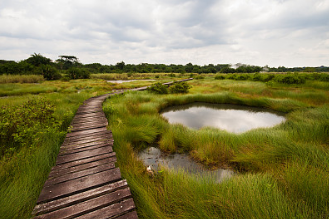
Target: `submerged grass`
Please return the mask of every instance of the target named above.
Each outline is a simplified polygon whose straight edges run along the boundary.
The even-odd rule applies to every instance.
[[[103,104],[115,141],[114,149],[117,153],[119,165],[132,190],[139,216],[143,218],[299,218],[328,218],[328,202],[326,198],[329,186],[327,174],[329,165],[328,129],[329,119],[328,91],[326,87],[315,88],[308,83],[294,87],[290,86],[270,87],[263,82],[243,81],[213,81],[208,79],[189,82],[193,87],[188,95],[157,95],[144,92],[127,92],[123,95],[110,98]],[[198,130],[193,130],[178,124],[170,125],[159,113],[163,108],[174,105],[186,104],[193,102],[224,103],[252,106],[286,112],[287,121],[272,128],[260,128],[240,134],[235,134],[209,127]],[[169,170],[165,170],[152,176],[147,175],[145,168],[134,152],[154,143],[158,144],[161,150],[171,153],[177,152],[188,153],[196,160],[212,168],[219,167],[231,168],[240,173],[232,178],[217,185],[211,178],[197,179],[184,172],[175,173]]]

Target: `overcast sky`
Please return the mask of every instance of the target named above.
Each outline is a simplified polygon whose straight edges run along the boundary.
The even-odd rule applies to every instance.
[[[201,65],[211,63],[215,64],[240,63],[263,66],[268,65],[272,67],[284,66],[288,67],[301,66],[329,66],[329,0],[137,0],[4,0],[0,0],[0,59],[20,61],[27,58],[34,53],[39,53],[53,60],[57,59],[59,55],[73,55],[78,57],[83,64],[98,62],[104,64],[114,64],[121,61],[134,64],[143,63],[186,64],[190,62]]]

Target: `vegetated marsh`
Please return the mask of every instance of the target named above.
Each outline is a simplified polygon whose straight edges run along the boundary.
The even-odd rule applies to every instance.
[[[97,80],[76,80],[68,82],[58,81],[44,82],[37,84],[26,83],[22,84],[13,83],[9,84],[0,84],[0,93],[7,97],[0,99],[0,167],[0,218],[30,218],[30,215],[50,170],[56,159],[61,144],[68,130],[71,121],[74,116],[76,111],[83,101],[93,96],[100,95],[111,91],[111,87],[108,83]]]
[[[179,95],[158,95],[145,92],[127,92],[123,95],[109,98],[103,106],[110,123],[109,127],[113,132],[115,143],[114,149],[117,153],[119,165],[132,190],[140,218],[170,218],[174,217],[185,218],[326,218],[329,213],[329,202],[326,198],[329,194],[329,178],[327,172],[329,166],[328,139],[329,110],[328,105],[328,89],[323,81],[318,89],[312,81],[299,85],[286,85],[274,82],[271,86],[263,82],[204,79],[188,82],[193,86],[189,94]],[[272,128],[260,128],[237,135],[219,129],[206,127],[199,130],[192,130],[178,124],[169,124],[158,112],[169,106],[193,103],[200,102],[243,105],[270,109],[286,113],[287,121]],[[213,178],[197,179],[184,171],[176,172],[168,170],[149,176],[144,165],[137,157],[136,151],[144,149],[155,142],[162,151],[169,153],[187,153],[195,160],[213,168],[220,167],[230,168],[240,173],[218,185]]]
[[[201,78],[188,82],[192,87],[189,94],[156,95],[145,92],[130,92],[110,98],[104,105],[115,139],[115,149],[123,177],[127,178],[137,206],[140,218],[292,218],[326,218],[328,214],[329,179],[328,174],[328,122],[329,118],[328,105],[328,83],[314,78],[306,79],[304,84],[287,84],[275,81],[269,83],[255,80],[251,77],[247,80],[214,80],[215,75],[203,74]],[[56,158],[58,149],[77,108],[85,99],[117,89],[125,89],[152,84],[152,82],[132,82],[126,85],[115,85],[100,79],[42,82],[38,84],[3,84],[7,86],[14,86],[15,93],[9,93],[10,89],[0,89],[7,98],[0,100],[1,107],[6,106],[14,110],[22,109],[23,105],[36,113],[26,117],[28,123],[24,123],[25,119],[20,119],[18,112],[15,118],[21,128],[15,144],[2,143],[0,147],[7,147],[0,161],[0,200],[7,200],[0,205],[0,218],[29,218],[30,214],[48,173]],[[198,131],[188,129],[181,125],[171,125],[158,114],[163,109],[169,106],[185,104],[193,102],[226,103],[267,108],[287,113],[287,122],[273,128],[252,130],[238,135],[213,128],[204,128]],[[149,176],[142,162],[137,159],[136,150],[142,150],[155,142],[162,151],[169,153],[186,153],[195,160],[211,168],[230,168],[239,173],[229,180],[225,180],[219,184],[213,178],[192,176],[183,171],[165,171]],[[49,123],[31,123],[45,112],[47,113]],[[172,75],[159,74],[159,79],[164,82],[174,79]],[[33,110],[33,104],[24,105],[31,99],[41,101],[34,107],[45,110]],[[39,138],[19,138],[24,135],[28,137],[40,131]],[[144,77],[157,77],[158,74],[148,74]],[[42,130],[28,124],[44,126]],[[6,126],[2,126],[2,134],[7,133]],[[175,74],[175,80],[179,80],[182,74]],[[1,108],[2,113],[10,112]],[[24,126],[28,132],[22,132]],[[0,118],[11,118],[4,116]]]

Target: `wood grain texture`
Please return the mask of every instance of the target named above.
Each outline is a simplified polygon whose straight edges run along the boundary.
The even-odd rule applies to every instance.
[[[67,134],[66,138],[61,147],[56,162],[56,166],[53,167],[46,181],[35,206],[33,213],[36,219],[47,218],[55,219],[58,218],[97,218],[102,217],[107,218],[114,217],[133,218],[138,218],[133,200],[127,182],[121,178],[120,169],[115,167],[116,155],[112,147],[114,142],[112,134],[106,127],[108,123],[102,110],[102,103],[110,94],[87,100],[78,110],[71,124],[71,132]]]

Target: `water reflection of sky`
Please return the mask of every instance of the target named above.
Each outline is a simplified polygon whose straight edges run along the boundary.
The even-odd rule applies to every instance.
[[[166,168],[173,170],[183,170],[188,173],[197,175],[203,177],[207,176],[213,178],[218,182],[220,182],[224,179],[232,177],[235,173],[231,170],[224,169],[210,170],[206,168],[201,164],[194,161],[186,154],[169,154],[169,155],[162,153],[158,148],[150,147],[138,153],[138,157],[144,162],[145,166],[150,166],[153,171],[158,171],[160,166]]]
[[[265,111],[264,109],[260,109],[249,107],[224,104],[215,104],[195,103],[182,106],[177,106],[166,109],[165,111],[161,113],[164,117],[168,119],[169,123],[180,123],[188,127],[195,129],[199,129],[206,126],[209,126],[226,130],[235,133],[241,133],[252,129],[264,127],[272,127],[286,120],[282,114],[275,113],[271,111]]]

